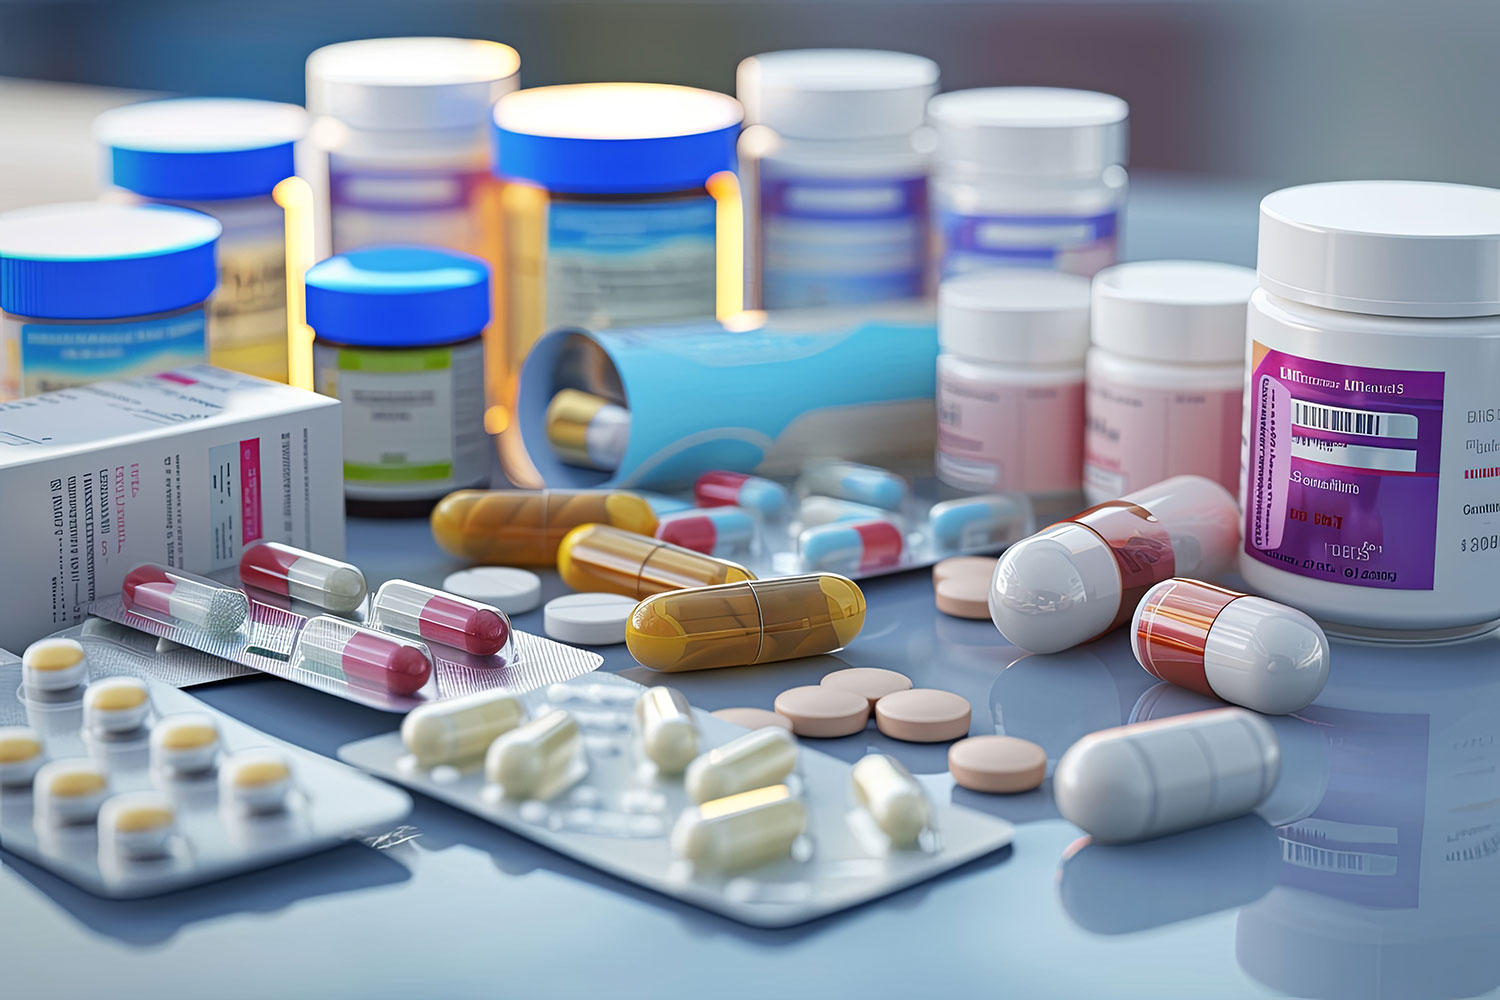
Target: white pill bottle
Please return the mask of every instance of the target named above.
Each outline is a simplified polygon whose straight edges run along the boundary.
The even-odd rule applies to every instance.
[[[1249,307],[1241,572],[1253,588],[1310,613],[1336,632],[1370,639],[1440,641],[1486,630],[1500,620],[1500,263],[1500,190],[1427,182],[1363,181],[1307,185],[1274,192],[1260,204],[1259,285]]]

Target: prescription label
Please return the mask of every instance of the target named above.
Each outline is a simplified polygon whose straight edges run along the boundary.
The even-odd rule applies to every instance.
[[[1252,346],[1245,508],[1245,552],[1254,559],[1298,575],[1347,585],[1399,590],[1432,590],[1434,578],[1445,376],[1443,372],[1380,369],[1313,360],[1269,349],[1256,341]]]
[[[940,479],[956,488],[984,492],[1062,493],[1078,491],[1083,454],[1084,386],[1082,382],[1048,385],[1007,385],[959,376],[939,365],[937,384],[938,438],[936,470]]]
[[[479,208],[484,191],[495,182],[487,169],[383,169],[366,166],[354,158],[331,156],[329,164],[330,231],[334,253],[367,246],[392,243],[432,245],[482,255],[484,249],[483,213]]]
[[[1087,425],[1083,484],[1091,497],[1118,497],[1176,475],[1191,474],[1213,479],[1233,494],[1238,489],[1243,390],[1185,390],[1124,384],[1093,371],[1088,382]]]
[[[984,215],[942,210],[937,215],[937,227],[942,243],[942,272],[944,277],[999,267],[1053,269],[1089,277],[1117,261],[1118,211],[1112,211],[1091,215],[1050,214],[1006,214]]]
[[[926,175],[854,177],[806,177],[770,161],[761,162],[760,208],[762,297],[765,308],[774,309],[842,305],[921,297],[924,291],[928,243],[928,191]]]
[[[598,329],[713,316],[717,306],[716,258],[717,204],[711,196],[693,196],[644,204],[554,200],[548,208],[545,268],[546,329],[571,326]]]
[[[134,321],[118,322],[49,322],[4,320],[5,355],[15,359],[20,377],[12,383],[19,396],[29,396],[104,380],[146,375],[207,360],[205,309],[198,308]]]
[[[484,391],[482,346],[478,340],[450,347],[370,350],[314,344],[315,375],[318,391],[341,400],[344,432],[344,475],[347,495],[357,498],[412,498],[433,496],[459,485],[472,485],[488,477],[488,444],[483,428]]]

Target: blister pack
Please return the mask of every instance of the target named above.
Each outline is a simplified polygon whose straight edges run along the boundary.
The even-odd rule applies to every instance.
[[[647,688],[612,674],[594,674],[511,699],[483,696],[420,710],[407,717],[403,730],[347,744],[338,753],[346,762],[436,798],[607,872],[748,924],[777,927],[801,923],[902,889],[1010,844],[1012,828],[1007,822],[963,807],[928,801],[919,784],[892,758],[872,754],[853,766],[808,748],[780,727],[749,731],[689,706],[672,688]]]
[[[344,765],[285,743],[228,716],[164,682],[138,676],[151,654],[87,633],[76,639],[43,639],[28,649],[25,662],[0,652],[0,845],[99,895],[120,898],[149,896],[275,864],[390,828],[411,810],[410,796]]]

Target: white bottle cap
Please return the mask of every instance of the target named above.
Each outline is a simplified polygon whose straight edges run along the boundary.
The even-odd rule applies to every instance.
[[[916,55],[892,51],[855,49],[806,49],[765,53],[741,61],[737,74],[737,94],[746,111],[746,124],[763,124],[783,136],[820,140],[854,139],[905,135],[923,126],[926,104],[938,88],[939,68],[935,61]]]
[[[1064,522],[1052,526],[1011,546],[1000,559],[988,593],[991,618],[1004,637],[1016,647],[1035,653],[1051,653],[1065,650],[1094,638],[1106,631],[1119,613],[1123,587],[1116,559],[1108,544],[1097,533],[1080,524]]]
[[[937,131],[939,154],[943,161],[972,163],[977,169],[1005,174],[1087,176],[1126,162],[1128,106],[1123,99],[1098,92],[1038,87],[1003,87],[955,91],[937,96],[928,104],[928,119]]]
[[[1236,265],[1204,261],[1170,260],[1127,263],[1105,269],[1094,277],[1092,331],[1095,345],[1126,356],[1171,362],[1232,364],[1244,362],[1247,303],[1256,286],[1256,271]]]
[[[1487,316],[1500,314],[1500,190],[1483,187],[1415,181],[1350,181],[1306,185],[1273,192],[1261,202],[1258,259],[1260,285],[1269,292],[1309,305],[1373,315],[1427,317]]]
[[[1022,269],[1007,271],[981,272],[947,279],[941,283],[938,298],[938,326],[941,348],[967,358],[990,362],[1024,364],[1082,364],[1089,342],[1090,281],[1086,278],[1052,271]]]
[[[378,130],[484,128],[488,123],[492,107],[501,96],[517,89],[520,57],[512,47],[491,41],[440,37],[396,37],[343,42],[317,49],[307,58],[306,101],[310,113],[330,116],[356,128]]]

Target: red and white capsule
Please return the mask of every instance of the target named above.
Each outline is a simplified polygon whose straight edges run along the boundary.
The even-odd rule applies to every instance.
[[[875,519],[863,521],[837,521],[805,529],[799,536],[798,545],[804,568],[809,571],[848,573],[867,573],[899,566],[904,550],[904,539],[901,529],[889,520]]]
[[[764,517],[776,517],[786,513],[792,500],[787,488],[771,480],[743,473],[724,471],[710,471],[702,474],[694,484],[694,500],[701,507],[737,506]]]
[[[308,620],[298,640],[297,665],[327,675],[342,676],[353,683],[399,695],[410,695],[422,688],[431,676],[433,661],[430,653],[423,643],[357,625],[346,620],[329,616],[318,616]]]
[[[382,628],[400,632],[483,656],[493,655],[508,647],[511,629],[508,617],[496,608],[407,581],[391,580],[380,587],[372,603],[372,620]]]
[[[136,613],[153,612],[178,622],[218,634],[234,632],[244,623],[249,611],[249,599],[239,590],[190,573],[153,564],[141,564],[127,573],[122,585],[122,600],[127,609]]]
[[[1281,604],[1194,580],[1172,577],[1148,589],[1135,611],[1131,628],[1132,648],[1142,667],[1159,679],[1266,714],[1277,715],[1297,712],[1311,704],[1322,690],[1328,677],[1330,652],[1324,631],[1305,613]]]
[[[722,506],[709,508],[703,508],[663,515],[659,520],[655,536],[659,539],[698,552],[717,557],[726,557],[749,549],[755,537],[755,522],[749,513],[739,507]]]
[[[359,608],[367,593],[367,584],[362,572],[351,564],[277,542],[259,542],[245,549],[239,564],[239,577],[246,584],[335,612],[345,613]]]

